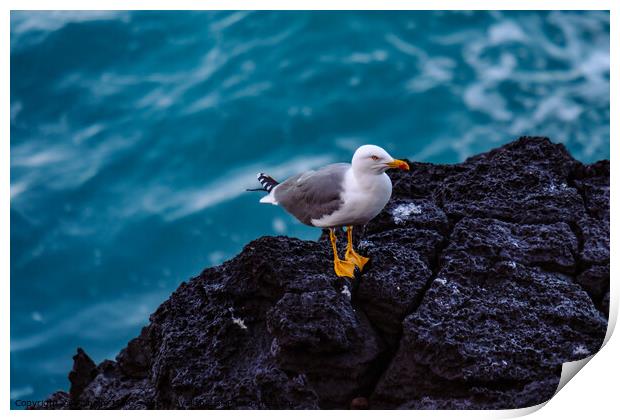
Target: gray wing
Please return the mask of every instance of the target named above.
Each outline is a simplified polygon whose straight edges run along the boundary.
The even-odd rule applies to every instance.
[[[292,177],[277,186],[274,192],[274,197],[279,204],[303,223],[309,225],[313,225],[310,221],[332,213],[340,207],[342,203],[341,194],[343,187],[345,173],[350,168],[351,164],[341,163],[326,166],[316,171],[308,171]]]

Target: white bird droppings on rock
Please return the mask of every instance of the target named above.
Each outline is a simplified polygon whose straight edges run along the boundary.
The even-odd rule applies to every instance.
[[[231,315],[232,322],[240,327],[241,329],[246,330],[248,329],[243,319],[235,316],[234,313],[234,311],[232,307],[229,307],[228,309]]]
[[[344,286],[342,291],[341,293],[347,297],[349,299],[351,299],[351,293],[347,286]]]
[[[391,212],[393,219],[396,224],[401,224],[405,223],[408,218],[412,215],[418,215],[422,213],[421,207],[413,203],[408,203],[404,204],[401,204],[395,207]]]
[[[233,323],[237,325],[241,328],[245,330],[247,330],[247,327],[244,322],[243,319],[232,316],[232,319]]]
[[[590,353],[586,346],[582,344],[579,344],[573,348],[573,355],[576,356],[585,356],[590,355]]]

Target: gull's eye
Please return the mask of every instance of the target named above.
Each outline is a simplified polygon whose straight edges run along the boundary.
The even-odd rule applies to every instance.
[[[375,155],[372,155],[370,158],[374,161],[380,160],[379,159],[379,157]]]

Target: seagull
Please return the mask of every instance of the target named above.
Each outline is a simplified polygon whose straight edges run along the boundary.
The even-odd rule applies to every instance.
[[[390,199],[392,191],[392,183],[385,171],[391,168],[410,170],[407,162],[393,158],[381,147],[374,145],[363,145],[356,150],[350,163],[339,163],[328,165],[319,169],[307,171],[291,177],[280,183],[264,173],[260,173],[256,176],[263,187],[249,191],[264,191],[268,193],[259,202],[281,206],[305,225],[328,229],[333,253],[334,270],[337,276],[354,278],[355,266],[361,271],[369,259],[360,255],[353,249],[352,236],[353,225],[364,225],[380,213]],[[348,241],[344,260],[339,259],[336,241],[335,229],[346,227]]]

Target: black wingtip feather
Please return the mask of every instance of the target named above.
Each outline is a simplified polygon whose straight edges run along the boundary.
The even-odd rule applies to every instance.
[[[279,184],[275,179],[263,173],[258,173],[257,178],[260,183],[265,191],[270,192],[271,192],[273,188]]]

